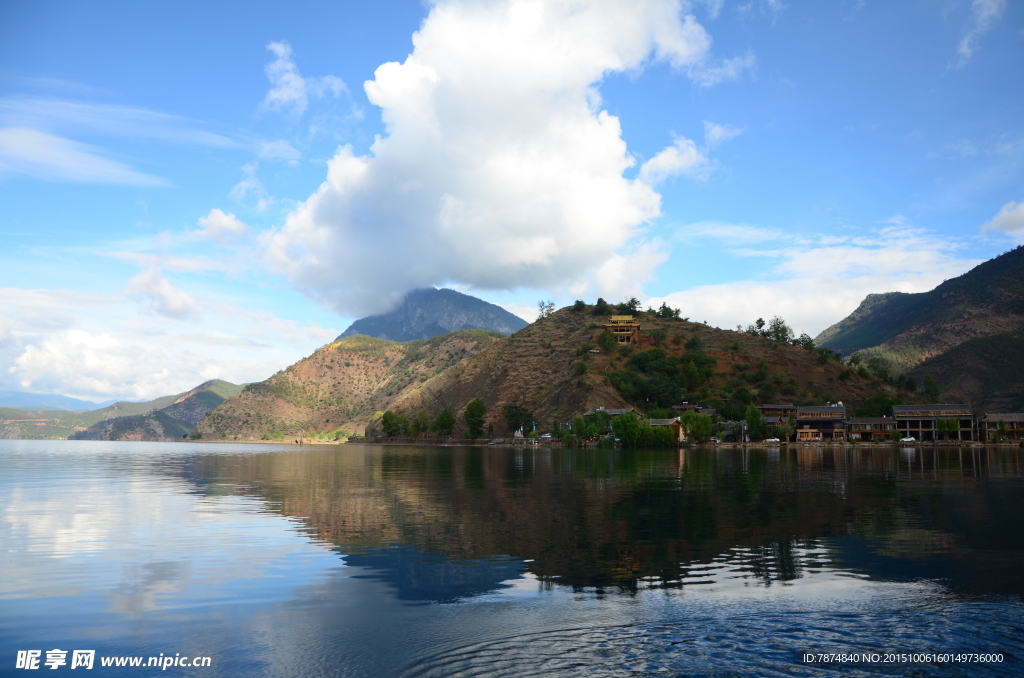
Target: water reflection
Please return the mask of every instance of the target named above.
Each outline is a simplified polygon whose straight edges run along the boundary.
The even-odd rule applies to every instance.
[[[69,646],[111,654],[185,653],[215,657],[208,676],[551,675],[837,675],[834,670],[796,664],[797,651],[999,651],[1015,662],[1024,652],[1024,588],[1020,449],[1005,448],[785,448],[762,450],[621,451],[357,446],[309,448],[226,445],[0,441],[0,651]],[[981,667],[859,667],[842,675],[1016,675],[1020,663]]]
[[[761,585],[797,580],[817,563],[798,556],[828,546],[829,563],[880,580],[941,579],[960,591],[1024,594],[1024,582],[1015,565],[1024,553],[1024,503],[1020,502],[1020,450],[1007,448],[917,449],[798,448],[778,450],[586,451],[551,449],[350,448],[283,454],[197,457],[183,474],[202,489],[226,482],[261,497],[282,514],[296,518],[314,538],[336,545],[348,562],[389,572],[383,576],[409,598],[441,600],[494,588],[522,568],[508,557],[528,561],[524,568],[536,578],[579,589],[616,590],[680,586],[694,581],[693,571],[710,572],[727,554],[745,553],[742,572]]]

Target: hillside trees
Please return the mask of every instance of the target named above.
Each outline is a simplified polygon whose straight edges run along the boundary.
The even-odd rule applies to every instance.
[[[616,305],[617,314],[624,315],[636,314],[640,312],[640,300],[634,297],[632,297],[627,300]]]
[[[890,396],[883,392],[869,398],[864,402],[862,406],[856,409],[855,416],[860,417],[876,417],[891,416],[893,406],[902,404],[902,400]]]
[[[794,340],[795,333],[786,323],[784,319],[779,316],[775,316],[766,324],[763,318],[758,318],[755,323],[747,327],[746,333],[782,343],[792,343],[795,345],[805,345],[804,336],[809,343],[810,339],[806,334],[801,335],[800,339]]]
[[[653,427],[632,412],[627,412],[615,418],[612,422],[612,428],[624,448],[631,449],[642,447],[674,447],[678,445],[678,440],[671,428],[662,426]]]
[[[637,415],[632,412],[627,412],[615,418],[612,423],[615,434],[619,439],[623,447],[629,449],[633,449],[639,446],[641,438],[640,433],[641,421]]]
[[[690,440],[699,443],[705,443],[709,441],[713,432],[713,424],[710,416],[696,412],[695,410],[687,410],[680,419],[680,423]]]
[[[614,334],[608,330],[604,330],[599,336],[597,342],[600,348],[607,353],[613,351],[617,344],[617,340]]]
[[[935,379],[931,374],[926,374],[924,381],[924,392],[928,402],[935,403],[938,401],[940,394],[940,389]]]
[[[409,424],[405,415],[397,414],[390,411],[386,411],[381,418],[381,424],[384,434],[389,437],[395,437],[409,433]]]
[[[456,423],[456,419],[454,414],[451,409],[446,407],[442,411],[431,424],[431,430],[436,432],[442,437],[451,435]]]
[[[718,365],[716,359],[704,353],[704,343],[697,337],[693,337],[686,344],[686,352],[681,357],[669,357],[664,350],[657,348],[632,354],[626,364],[626,369],[608,373],[609,383],[618,390],[625,400],[648,410],[652,408],[668,408],[680,401],[683,393],[696,391],[706,384]],[[663,341],[665,336],[659,335]]]
[[[626,365],[627,369],[608,373],[608,380],[628,402],[649,407],[671,407],[681,399],[681,388],[679,380],[679,372],[676,361],[669,359],[662,349],[652,349],[632,355]]]
[[[748,427],[748,434],[752,440],[762,440],[766,437],[767,429],[766,423],[762,417],[760,411],[752,404],[747,406],[745,416]]]
[[[430,429],[431,421],[426,411],[420,411],[410,424],[410,433],[413,437],[417,437],[423,433],[427,433]]]
[[[522,428],[525,433],[532,429],[534,418],[532,412],[522,405],[516,404],[510,404],[502,407],[501,412],[507,423],[509,432],[513,432]]]
[[[464,412],[463,417],[468,429],[468,437],[474,440],[482,435],[483,431],[484,416],[486,412],[486,408],[482,400],[476,398],[468,403]]]
[[[681,312],[679,308],[674,309],[669,307],[664,301],[656,312],[657,317],[672,319],[680,319]]]
[[[936,426],[937,434],[941,436],[943,440],[947,440],[950,436],[958,433],[960,428],[958,419],[937,419]]]

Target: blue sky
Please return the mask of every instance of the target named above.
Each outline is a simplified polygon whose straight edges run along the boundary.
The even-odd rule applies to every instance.
[[[237,382],[262,379],[335,337],[355,317],[382,310],[412,286],[449,286],[485,298],[531,319],[538,301],[638,297],[655,305],[665,300],[691,318],[725,328],[778,314],[812,335],[851,312],[868,292],[922,291],[1024,241],[1024,102],[1017,79],[1024,70],[1024,7],[999,0],[888,3],[876,2],[533,2],[307,3],[292,8],[275,3],[5,3],[0,10],[0,352],[0,387],[95,399],[156,397],[217,376]]]

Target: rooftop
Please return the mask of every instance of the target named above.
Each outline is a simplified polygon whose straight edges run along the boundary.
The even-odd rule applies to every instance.
[[[833,414],[837,416],[845,416],[846,411],[844,406],[809,406],[805,407],[797,407],[798,416],[805,414]]]
[[[617,416],[629,412],[634,412],[635,408],[616,409],[614,408],[596,408],[585,413],[584,416],[592,416],[599,412],[603,412],[611,416]]]
[[[1024,413],[989,413],[984,416],[984,421],[989,422],[996,422],[1000,421],[1007,422],[1024,422]]]
[[[915,413],[926,413],[926,416],[946,414],[963,414],[968,416],[972,413],[969,405],[959,404],[933,404],[931,405],[899,405],[893,406],[893,411],[896,416],[905,416]]]

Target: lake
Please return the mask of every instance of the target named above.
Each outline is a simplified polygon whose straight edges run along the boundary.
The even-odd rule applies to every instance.
[[[19,663],[72,672],[73,650],[94,650],[92,675],[310,676],[859,676],[1024,676],[1024,481],[1020,448],[817,448],[643,451],[341,445],[312,447],[225,444],[2,440],[0,444],[0,675],[22,675]],[[209,658],[207,667],[174,666],[183,659]],[[161,668],[144,668],[152,656]]]

